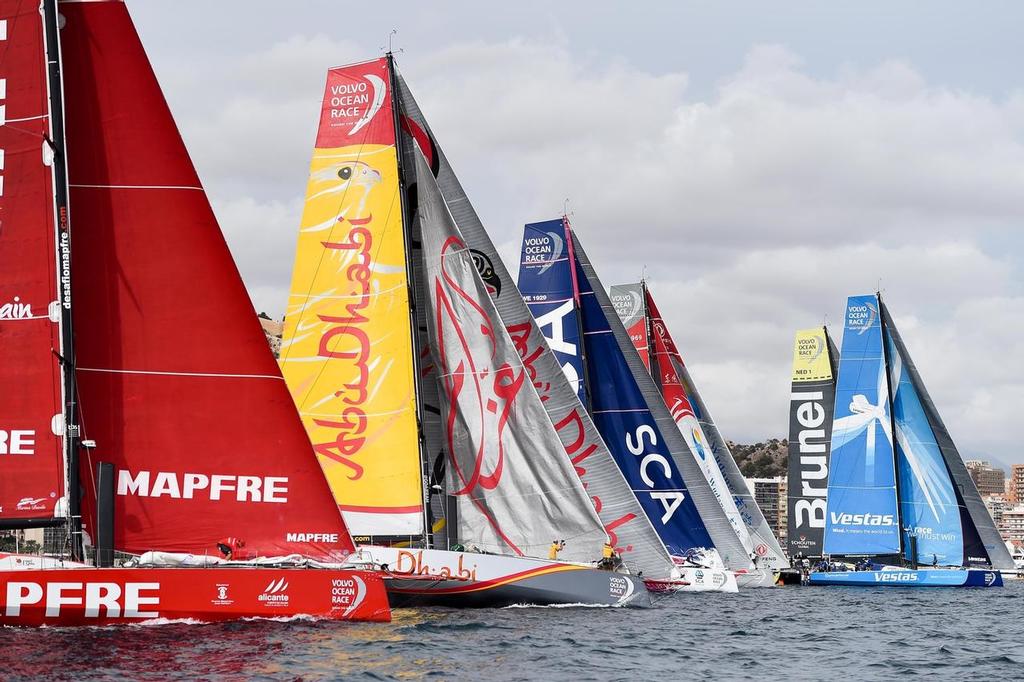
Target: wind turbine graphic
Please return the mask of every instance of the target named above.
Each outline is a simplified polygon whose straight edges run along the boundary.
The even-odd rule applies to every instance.
[[[849,406],[850,415],[835,420],[833,428],[833,451],[837,449],[866,431],[865,482],[874,481],[875,450],[876,444],[876,423],[882,428],[891,448],[893,443],[893,436],[888,411],[888,385],[884,361],[879,357],[877,385],[877,405],[871,403],[865,395],[861,394],[854,395]]]

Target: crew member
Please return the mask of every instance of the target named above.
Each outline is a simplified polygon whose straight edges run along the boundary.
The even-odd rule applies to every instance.
[[[221,540],[217,543],[218,550],[223,554],[225,559],[230,561],[238,555],[240,549],[245,548],[245,543],[243,539],[234,537],[228,537]]]
[[[561,540],[554,540],[551,545],[549,549],[549,560],[557,560],[559,552],[565,547],[565,539]]]

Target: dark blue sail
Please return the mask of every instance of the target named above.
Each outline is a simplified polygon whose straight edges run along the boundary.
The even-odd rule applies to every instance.
[[[579,290],[587,378],[593,419],[621,470],[669,552],[680,557],[693,548],[712,548],[714,544],[687,489],[682,475],[669,452],[661,432],[611,330],[608,320],[582,267],[576,262],[576,274]]]
[[[563,371],[582,403],[586,404],[580,329],[574,293],[573,274],[570,259],[570,246],[563,218],[525,225],[518,284],[523,297]]]

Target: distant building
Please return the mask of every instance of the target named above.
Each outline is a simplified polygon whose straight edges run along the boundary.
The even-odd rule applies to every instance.
[[[776,536],[783,548],[787,547],[787,478],[782,476],[767,478],[744,478],[747,486]]]
[[[1001,469],[992,467],[989,462],[978,460],[967,460],[965,463],[970,475],[982,496],[991,495],[1002,495],[1005,491],[1005,483],[1006,473]]]
[[[1020,504],[1003,509],[1000,521],[997,527],[1003,540],[1017,544],[1024,543],[1024,504]]]
[[[1008,501],[1018,504],[1024,503],[1024,464],[1012,464],[1011,471],[1006,492]]]
[[[1006,500],[1004,496],[998,495],[987,495],[982,497],[985,505],[997,529],[1001,529],[1003,514],[1005,510],[1014,506]]]
[[[276,321],[270,318],[264,313],[259,313],[258,318],[275,358],[279,358],[282,343],[283,327],[284,325],[283,321]]]

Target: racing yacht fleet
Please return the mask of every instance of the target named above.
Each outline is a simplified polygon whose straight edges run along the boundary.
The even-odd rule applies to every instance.
[[[44,555],[0,554],[0,625],[71,626],[188,619],[206,621],[305,615],[338,620],[389,620],[391,607],[588,604],[645,607],[653,595],[769,587],[787,570],[808,585],[1000,585],[999,569],[1011,562],[880,296],[850,298],[840,355],[823,329],[799,333],[795,352],[791,427],[789,556],[798,558],[793,568],[742,476],[645,282],[605,288],[567,216],[525,225],[518,278],[511,276],[391,54],[327,71],[297,244],[279,360],[275,360],[251,311],[252,305],[123,1],[0,1],[0,169],[0,530],[46,528],[60,546]]]

